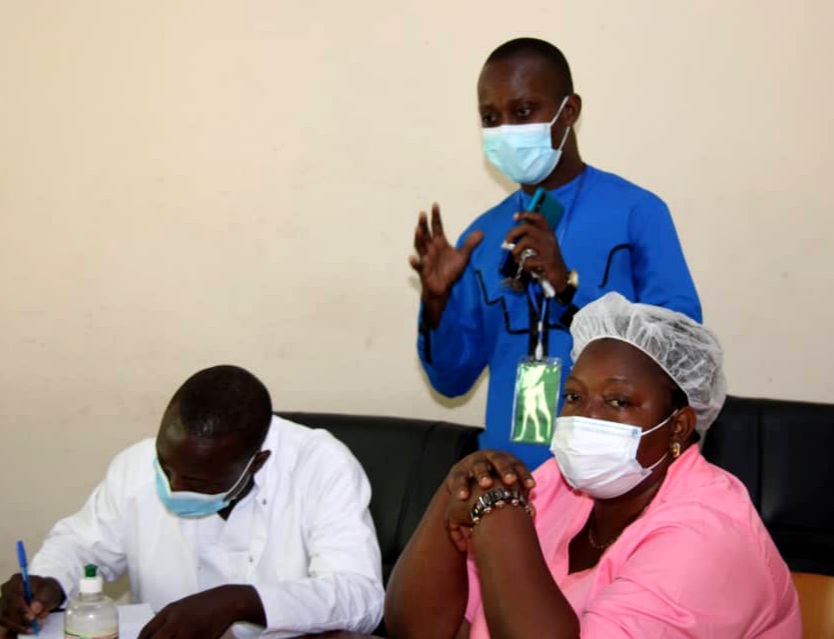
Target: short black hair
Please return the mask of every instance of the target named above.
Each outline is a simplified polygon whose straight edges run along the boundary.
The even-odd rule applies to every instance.
[[[523,37],[511,40],[501,45],[492,52],[487,59],[486,63],[525,56],[531,56],[540,58],[550,64],[562,82],[562,88],[567,95],[573,94],[574,90],[570,66],[565,56],[557,47],[546,41],[529,37]]]
[[[233,435],[240,437],[249,451],[254,451],[261,446],[271,423],[272,407],[269,392],[261,381],[245,369],[231,365],[218,365],[198,372],[188,378],[176,392],[169,403],[169,410],[175,406],[178,410],[178,418],[188,435],[205,438],[221,438]]]

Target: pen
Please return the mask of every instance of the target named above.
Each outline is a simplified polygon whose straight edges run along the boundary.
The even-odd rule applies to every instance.
[[[28,563],[25,548],[23,542],[19,540],[17,543],[17,548],[18,560],[24,584],[24,594],[27,605],[31,605],[33,599],[28,571]],[[34,633],[39,636],[39,626],[36,619],[32,619],[31,623]]]

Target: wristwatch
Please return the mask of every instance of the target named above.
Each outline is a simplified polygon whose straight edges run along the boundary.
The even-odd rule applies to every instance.
[[[579,285],[579,273],[575,270],[572,269],[568,271],[567,278],[567,284],[564,290],[555,295],[555,299],[562,305],[567,306],[572,302]]]

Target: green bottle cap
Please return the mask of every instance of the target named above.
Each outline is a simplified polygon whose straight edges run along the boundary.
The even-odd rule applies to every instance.
[[[84,568],[84,574],[85,578],[95,578],[97,575],[97,566],[93,564],[87,564]]]

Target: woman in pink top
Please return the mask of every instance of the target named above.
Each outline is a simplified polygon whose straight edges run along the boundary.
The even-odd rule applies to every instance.
[[[572,324],[574,366],[565,386],[565,405],[557,422],[551,447],[555,456],[532,475],[512,456],[494,451],[475,453],[454,467],[437,493],[397,565],[388,587],[385,620],[392,637],[561,637],[592,639],[682,637],[795,639],[802,636],[798,601],[790,574],[739,480],[703,459],[696,444],[718,413],[726,396],[719,342],[708,329],[674,311],[630,302],[613,292],[579,310]]]

